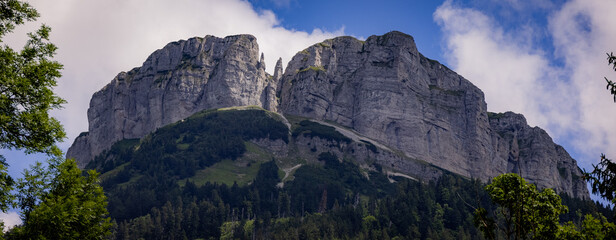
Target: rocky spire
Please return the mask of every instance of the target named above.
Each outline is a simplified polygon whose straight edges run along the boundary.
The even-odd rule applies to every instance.
[[[279,103],[276,96],[277,90],[280,84],[279,82],[283,74],[282,65],[282,58],[279,58],[276,64],[273,77],[271,81],[269,81],[264,91],[264,108],[267,110],[277,112]]]
[[[266,67],[264,59],[264,53],[261,53],[259,64],[259,66],[261,69],[265,69]]]
[[[375,141],[399,151],[403,159],[415,159],[461,175],[486,181],[504,172],[517,172],[540,188],[548,187],[573,196],[588,199],[588,192],[577,163],[540,128],[528,126],[523,116],[511,113],[498,114],[488,113],[483,92],[466,79],[437,62],[426,58],[418,52],[412,37],[401,32],[391,32],[381,36],[372,36],[363,41],[350,37],[338,37],[310,47],[296,54],[287,65],[283,75],[282,59],[278,59],[272,77],[265,72],[264,53],[260,55],[256,39],[249,35],[230,36],[223,39],[210,36],[171,43],[151,55],[140,68],[121,73],[109,84],[94,95],[88,108],[89,132],[80,135],[68,151],[67,157],[75,157],[80,168],[120,139],[140,138],[162,126],[178,121],[204,109],[253,105],[284,114],[334,122]],[[401,160],[387,165],[394,171],[412,175],[416,168]]]
[[[283,74],[282,63],[282,58],[279,58],[276,64],[273,77],[274,81],[277,82],[279,81]]]

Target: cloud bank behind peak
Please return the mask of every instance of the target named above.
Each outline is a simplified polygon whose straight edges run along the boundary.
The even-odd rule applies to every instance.
[[[49,1],[45,0],[32,0],[28,2],[42,14],[38,22],[17,28],[16,32],[7,36],[5,43],[19,48],[25,40],[26,32],[34,31],[42,22],[52,28],[51,41],[59,47],[56,59],[64,65],[63,74],[55,91],[69,102],[63,108],[53,114],[63,123],[68,135],[67,141],[60,145],[65,151],[76,136],[88,128],[86,114],[91,95],[109,82],[121,71],[127,71],[142,64],[150,53],[170,42],[197,36],[213,35],[220,37],[238,34],[251,34],[255,36],[264,55],[268,72],[272,73],[276,60],[281,56],[285,63],[300,50],[322,40],[345,34],[342,26],[338,31],[330,32],[316,28],[309,32],[283,28],[273,12],[268,10],[256,11],[249,2],[237,0],[179,0],[175,1],[157,0],[138,1],[114,0],[96,0],[92,1],[70,0]]]
[[[616,130],[611,126],[616,116],[616,105],[605,88],[604,76],[616,80],[616,74],[607,65],[605,52],[614,51],[616,47],[613,43],[616,38],[616,23],[610,20],[609,9],[616,9],[616,1],[586,0],[571,0],[559,6],[547,5],[539,10],[548,12],[545,26],[525,24],[523,18],[515,21],[526,27],[511,27],[506,20],[498,19],[472,7],[463,7],[451,1],[447,1],[437,8],[433,16],[443,32],[445,58],[457,72],[466,77],[484,91],[489,112],[513,111],[525,114],[531,125],[538,125],[545,129],[559,142],[577,155],[582,166],[589,169],[591,163],[596,163],[601,152],[616,157],[616,151],[609,146],[616,146]],[[515,1],[511,1],[513,11],[533,11]],[[549,40],[548,46],[536,43],[536,36]]]

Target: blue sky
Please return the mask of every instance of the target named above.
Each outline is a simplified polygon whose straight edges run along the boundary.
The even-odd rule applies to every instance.
[[[489,110],[499,112],[510,110],[525,114],[530,124],[546,129],[557,142],[565,147],[578,160],[583,168],[589,169],[601,152],[611,153],[611,144],[615,143],[607,128],[611,121],[596,121],[597,117],[611,119],[614,110],[608,92],[603,90],[603,77],[612,74],[606,64],[604,53],[615,48],[606,43],[616,30],[607,20],[601,9],[614,9],[614,1],[538,1],[496,0],[436,1],[382,1],[377,4],[373,1],[336,1],[250,0],[256,11],[272,11],[279,20],[279,25],[285,28],[308,32],[316,28],[326,31],[342,31],[347,35],[363,38],[396,30],[410,34],[414,37],[419,50],[426,56],[451,67],[484,90]],[[580,66],[580,61],[592,66]],[[597,37],[597,42],[587,39]],[[573,49],[580,47],[587,49]]]
[[[317,0],[313,1],[285,0],[249,0],[256,11],[272,11],[280,21],[280,26],[285,28],[309,32],[316,28],[331,32],[343,29],[345,34],[361,38],[365,38],[371,35],[381,35],[390,31],[395,30],[411,34],[414,38],[422,54],[443,62],[443,57],[445,53],[442,48],[443,34],[439,25],[434,19],[434,13],[445,1],[421,1],[391,0],[378,2],[361,0],[357,1],[342,0],[338,1]],[[490,17],[494,22],[508,31],[518,31],[523,27],[529,26],[541,31],[536,37],[535,41],[541,48],[552,51],[551,39],[546,29],[549,15],[563,5],[566,1],[541,1],[523,6],[511,7],[519,1],[473,1],[465,0],[451,2],[457,7],[462,8],[475,9]]]
[[[366,38],[372,35],[381,35],[390,31],[395,30],[408,33],[413,35],[418,46],[423,49],[422,53],[436,57],[440,54],[440,38],[439,27],[433,20],[433,13],[442,1],[419,1],[397,0],[374,2],[376,1],[331,1],[321,0],[311,1],[277,0],[250,0],[257,11],[272,10],[280,20],[280,25],[288,29],[294,29],[304,31],[310,31],[316,27],[328,31],[335,31],[343,28],[345,35]]]
[[[511,110],[525,115],[530,125],[543,128],[576,159],[581,167],[588,169],[598,161],[601,152],[616,158],[616,130],[613,125],[616,114],[616,103],[605,89],[604,76],[616,79],[616,73],[607,66],[605,52],[616,51],[616,24],[611,17],[616,6],[616,0],[474,0],[420,1],[398,0],[370,1],[230,0],[91,0],[29,0],[41,14],[39,21],[19,28],[3,41],[7,44],[17,47],[23,45],[25,33],[44,23],[52,28],[51,39],[59,48],[57,58],[65,67],[56,92],[69,101],[64,109],[52,112],[65,126],[69,138],[59,146],[66,151],[78,134],[88,129],[86,114],[90,97],[119,73],[141,65],[150,53],[169,42],[196,36],[214,35],[221,37],[234,34],[248,33],[256,36],[267,63],[267,70],[271,72],[278,57],[282,57],[285,64],[297,52],[310,45],[335,36],[348,35],[363,38],[396,30],[412,35],[421,53],[446,65],[468,79],[484,91],[489,111],[500,112]],[[0,150],[11,165],[10,173],[18,178],[23,168],[44,156],[24,156],[18,153]]]

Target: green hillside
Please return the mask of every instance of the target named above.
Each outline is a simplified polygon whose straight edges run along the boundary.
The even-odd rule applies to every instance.
[[[479,233],[473,223],[473,211],[476,206],[492,206],[480,182],[445,172],[437,181],[419,182],[402,177],[388,176],[381,165],[360,166],[359,162],[371,162],[364,159],[355,159],[344,150],[354,141],[330,127],[300,117],[288,117],[290,129],[280,115],[259,108],[237,109],[208,110],[160,129],[142,139],[129,139],[118,142],[87,166],[102,172],[101,183],[109,198],[109,211],[116,224],[113,235],[117,239],[386,239],[479,239]],[[585,202],[564,196],[565,203],[569,205],[570,214],[563,216],[563,220],[576,220],[575,214],[606,210],[590,202]],[[258,143],[265,140],[288,148],[289,155],[281,156]],[[317,151],[315,146],[298,144],[317,139],[324,141],[331,151]],[[356,143],[373,153],[384,151],[366,141]]]

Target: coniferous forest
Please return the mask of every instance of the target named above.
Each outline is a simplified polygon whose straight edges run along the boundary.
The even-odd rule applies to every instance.
[[[334,37],[297,52],[283,72],[281,56],[272,76],[266,72],[264,52],[260,52],[254,36],[247,34],[219,38],[211,35],[173,42],[149,56],[143,66],[120,74],[93,96],[88,111],[89,132],[80,134],[65,156],[57,144],[67,137],[64,127],[51,111],[61,109],[68,102],[53,91],[66,69],[70,84],[82,68],[67,60],[66,66],[54,59],[58,47],[50,42],[51,27],[44,24],[29,34],[23,48],[14,48],[11,36],[16,28],[41,16],[26,0],[0,0],[0,149],[47,155],[46,163],[37,163],[24,170],[21,179],[11,177],[8,159],[0,154],[0,225],[3,239],[616,239],[615,210],[587,199],[586,185],[603,199],[616,203],[616,164],[603,153],[591,172],[578,168],[577,162],[542,129],[529,126],[523,114],[486,112],[485,94],[472,83],[443,65],[420,54],[413,36],[397,31],[361,40],[354,37]],[[484,52],[480,45],[490,46],[490,55],[519,55],[523,62],[507,62],[518,72],[536,72],[528,61],[547,63],[542,78],[571,74],[563,79],[576,87],[556,86],[563,94],[540,89],[541,96],[523,95],[533,103],[577,91],[588,95],[588,89],[579,89],[579,79],[597,78],[591,74],[579,74],[579,64],[585,72],[600,72],[565,57],[563,69],[559,60],[516,49],[520,40],[502,41],[501,36],[514,36],[506,26],[483,24],[492,17],[468,7],[460,9],[447,0],[430,16],[444,31],[452,59],[459,59],[456,41],[472,36],[473,52]],[[551,17],[531,19],[547,22],[551,44],[538,47],[579,59],[590,59],[588,54],[567,54],[569,48],[588,44],[578,39],[561,45],[560,35],[570,38],[576,34],[556,34],[551,31],[570,24],[567,33],[581,32],[579,39],[606,42],[596,29],[593,9],[612,9],[595,2],[581,10],[570,0],[551,7],[539,7]],[[266,18],[271,39],[286,35],[298,38],[331,34],[315,28],[311,35],[294,29],[289,32],[270,9],[255,11],[259,1],[239,1],[255,19],[232,19],[246,29]],[[83,49],[76,51],[75,45],[104,42],[109,32],[80,15],[78,22],[96,42],[72,34],[83,34],[79,27],[68,27],[70,34],[57,39],[76,39],[63,54],[69,60],[72,52],[80,52],[79,61],[84,61]],[[481,26],[470,34],[446,33],[457,29],[443,15],[457,23],[463,20]],[[597,110],[585,102],[555,121],[567,121],[567,114],[594,116]],[[123,25],[134,27],[123,15],[141,16],[124,6],[112,15]],[[519,85],[546,83],[524,75],[519,79],[497,79]],[[560,129],[564,135],[595,130],[582,124]],[[536,171],[526,175],[531,181],[547,188],[540,189],[517,174],[520,164]],[[84,12],[81,7],[62,7],[63,24],[70,23],[71,12]],[[130,30],[122,33],[123,39],[143,39],[147,32]],[[604,124],[593,141],[609,143],[609,132]],[[616,83],[604,76],[606,87],[616,102]],[[608,66],[616,71],[616,56],[607,52]],[[493,79],[490,70],[480,63],[480,72]],[[19,223],[8,221],[10,213],[18,212]],[[531,8],[517,6],[517,11],[535,12]],[[573,20],[561,15],[563,9],[571,13]],[[487,29],[485,42],[476,36]],[[219,4],[205,4],[220,13]],[[467,165],[446,161],[464,159]],[[584,96],[573,96],[572,106]],[[579,198],[554,192],[551,187]],[[77,83],[71,91],[83,91]],[[472,176],[491,181],[483,182],[466,176]],[[540,111],[553,111],[545,104]],[[94,68],[114,69],[103,64]],[[518,16],[505,11],[499,15]],[[474,60],[486,56],[473,55]],[[95,44],[105,50],[105,44]]]
[[[209,110],[162,129],[140,140],[125,140],[117,143],[88,166],[102,172],[101,183],[108,197],[108,209],[114,222],[113,237],[118,239],[376,239],[481,239],[480,233],[475,226],[473,218],[477,206],[495,210],[481,182],[445,172],[437,181],[421,182],[401,177],[387,177],[378,166],[372,171],[364,171],[350,159],[342,159],[329,152],[320,153],[316,162],[303,165],[294,172],[292,181],[287,181],[280,187],[284,174],[277,165],[282,161],[274,158],[252,163],[259,166],[253,180],[245,183],[230,184],[199,180],[196,176],[201,169],[205,169],[226,159],[237,160],[248,151],[246,141],[261,138],[289,142],[288,127],[264,110]],[[562,221],[580,222],[582,214],[595,213],[611,216],[610,210],[592,202],[572,198],[562,195],[563,203],[569,207],[569,212],[560,216]],[[330,127],[303,120],[294,124],[292,138],[300,135],[328,139],[334,142],[349,141]]]

